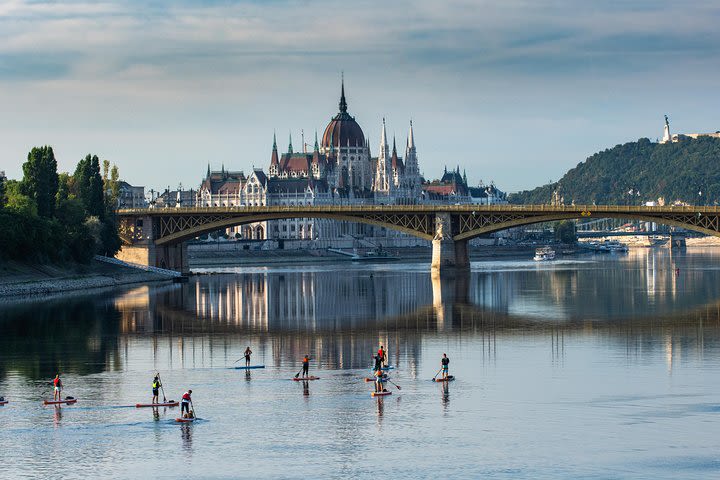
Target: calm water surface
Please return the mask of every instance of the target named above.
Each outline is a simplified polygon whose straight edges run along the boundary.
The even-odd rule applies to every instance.
[[[335,265],[238,269],[192,278],[188,284],[137,286],[113,292],[17,305],[0,304],[0,393],[12,402],[0,408],[1,478],[102,478],[309,478],[324,477],[460,478],[719,478],[720,466],[720,251],[692,249],[682,254],[663,250],[637,250],[623,256],[588,256],[539,264],[526,259],[474,262],[470,275],[433,279],[425,264]],[[161,371],[168,398],[176,399],[190,387],[200,421],[187,427],[173,423],[179,409],[135,409],[129,405],[150,401],[153,372]],[[383,399],[370,398],[371,385],[363,382],[379,343],[389,347],[393,381],[403,388]],[[63,373],[67,394],[80,398],[77,406],[41,407],[41,399],[51,396],[50,380],[58,370]],[[451,372],[459,379],[445,386],[431,382],[444,351],[451,357]],[[268,367],[248,373],[230,369],[248,344],[254,350],[253,361]],[[306,352],[314,358],[310,370],[322,379],[311,383],[290,382]]]

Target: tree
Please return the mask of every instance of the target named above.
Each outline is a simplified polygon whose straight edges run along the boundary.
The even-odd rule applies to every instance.
[[[77,166],[74,174],[77,197],[81,200],[89,216],[97,216],[101,221],[105,216],[105,203],[103,181],[100,172],[100,163],[97,155],[88,154],[85,158],[80,161]]]
[[[58,183],[57,164],[52,147],[48,146],[36,147],[29,152],[27,162],[23,164],[23,170],[24,176],[21,185],[21,192],[25,195],[34,200],[37,206],[37,212],[39,216],[49,218],[53,217],[56,203],[56,196],[58,189]]]
[[[554,229],[555,239],[562,243],[574,243],[577,241],[576,228],[575,222],[568,220],[563,220],[556,223]]]
[[[15,180],[11,180],[5,183],[6,195],[6,210],[12,211],[30,218],[38,215],[37,206],[35,200],[22,193],[21,183]]]
[[[6,179],[4,175],[0,175],[0,210],[4,207],[5,203],[5,183]]]

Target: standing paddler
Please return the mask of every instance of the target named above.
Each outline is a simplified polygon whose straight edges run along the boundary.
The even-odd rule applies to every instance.
[[[54,389],[54,393],[53,400],[57,401],[61,400],[61,392],[63,387],[62,382],[60,378],[58,373],[54,379],[53,382]]]
[[[152,392],[153,396],[152,399],[151,404],[155,404],[159,403],[159,390],[162,386],[159,376],[159,374],[156,374],[152,383]]]
[[[192,401],[191,397],[192,391],[191,389],[187,390],[182,396],[181,403],[181,416],[184,418],[191,418],[190,413],[190,405]],[[184,415],[187,414],[187,416]]]
[[[380,358],[381,362],[383,365],[387,365],[387,353],[384,349],[382,345],[381,345],[378,351],[378,355]]]
[[[309,377],[309,363],[310,359],[309,355],[306,354],[303,358],[302,363],[302,377],[306,377],[305,378]]]
[[[250,365],[250,361],[251,355],[253,353],[249,346],[245,349],[244,355],[246,366],[247,367],[251,366]]]
[[[448,379],[449,367],[449,359],[446,354],[447,353],[443,353],[443,358],[442,356],[441,363],[442,377],[443,381]]]

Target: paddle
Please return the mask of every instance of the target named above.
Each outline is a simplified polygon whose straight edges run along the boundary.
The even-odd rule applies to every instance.
[[[441,373],[442,369],[442,367],[435,375],[432,380],[435,381],[437,376]]]
[[[401,387],[390,380],[388,379],[390,378],[386,378],[385,381],[387,381],[393,385],[399,390],[401,390]]]
[[[159,372],[157,372],[158,379],[163,396],[163,403],[167,403],[167,400],[164,391],[163,383],[162,383]]]
[[[192,401],[192,399],[190,399],[190,403],[192,410],[193,415],[192,417],[193,419],[197,419],[196,411],[194,405]]]
[[[294,377],[294,378],[298,378],[303,369],[301,367],[301,369]]]

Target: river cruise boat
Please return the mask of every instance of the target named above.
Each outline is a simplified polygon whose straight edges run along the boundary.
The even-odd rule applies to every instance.
[[[534,259],[536,261],[544,261],[553,260],[555,257],[555,251],[551,247],[547,246],[540,248],[536,249]]]

